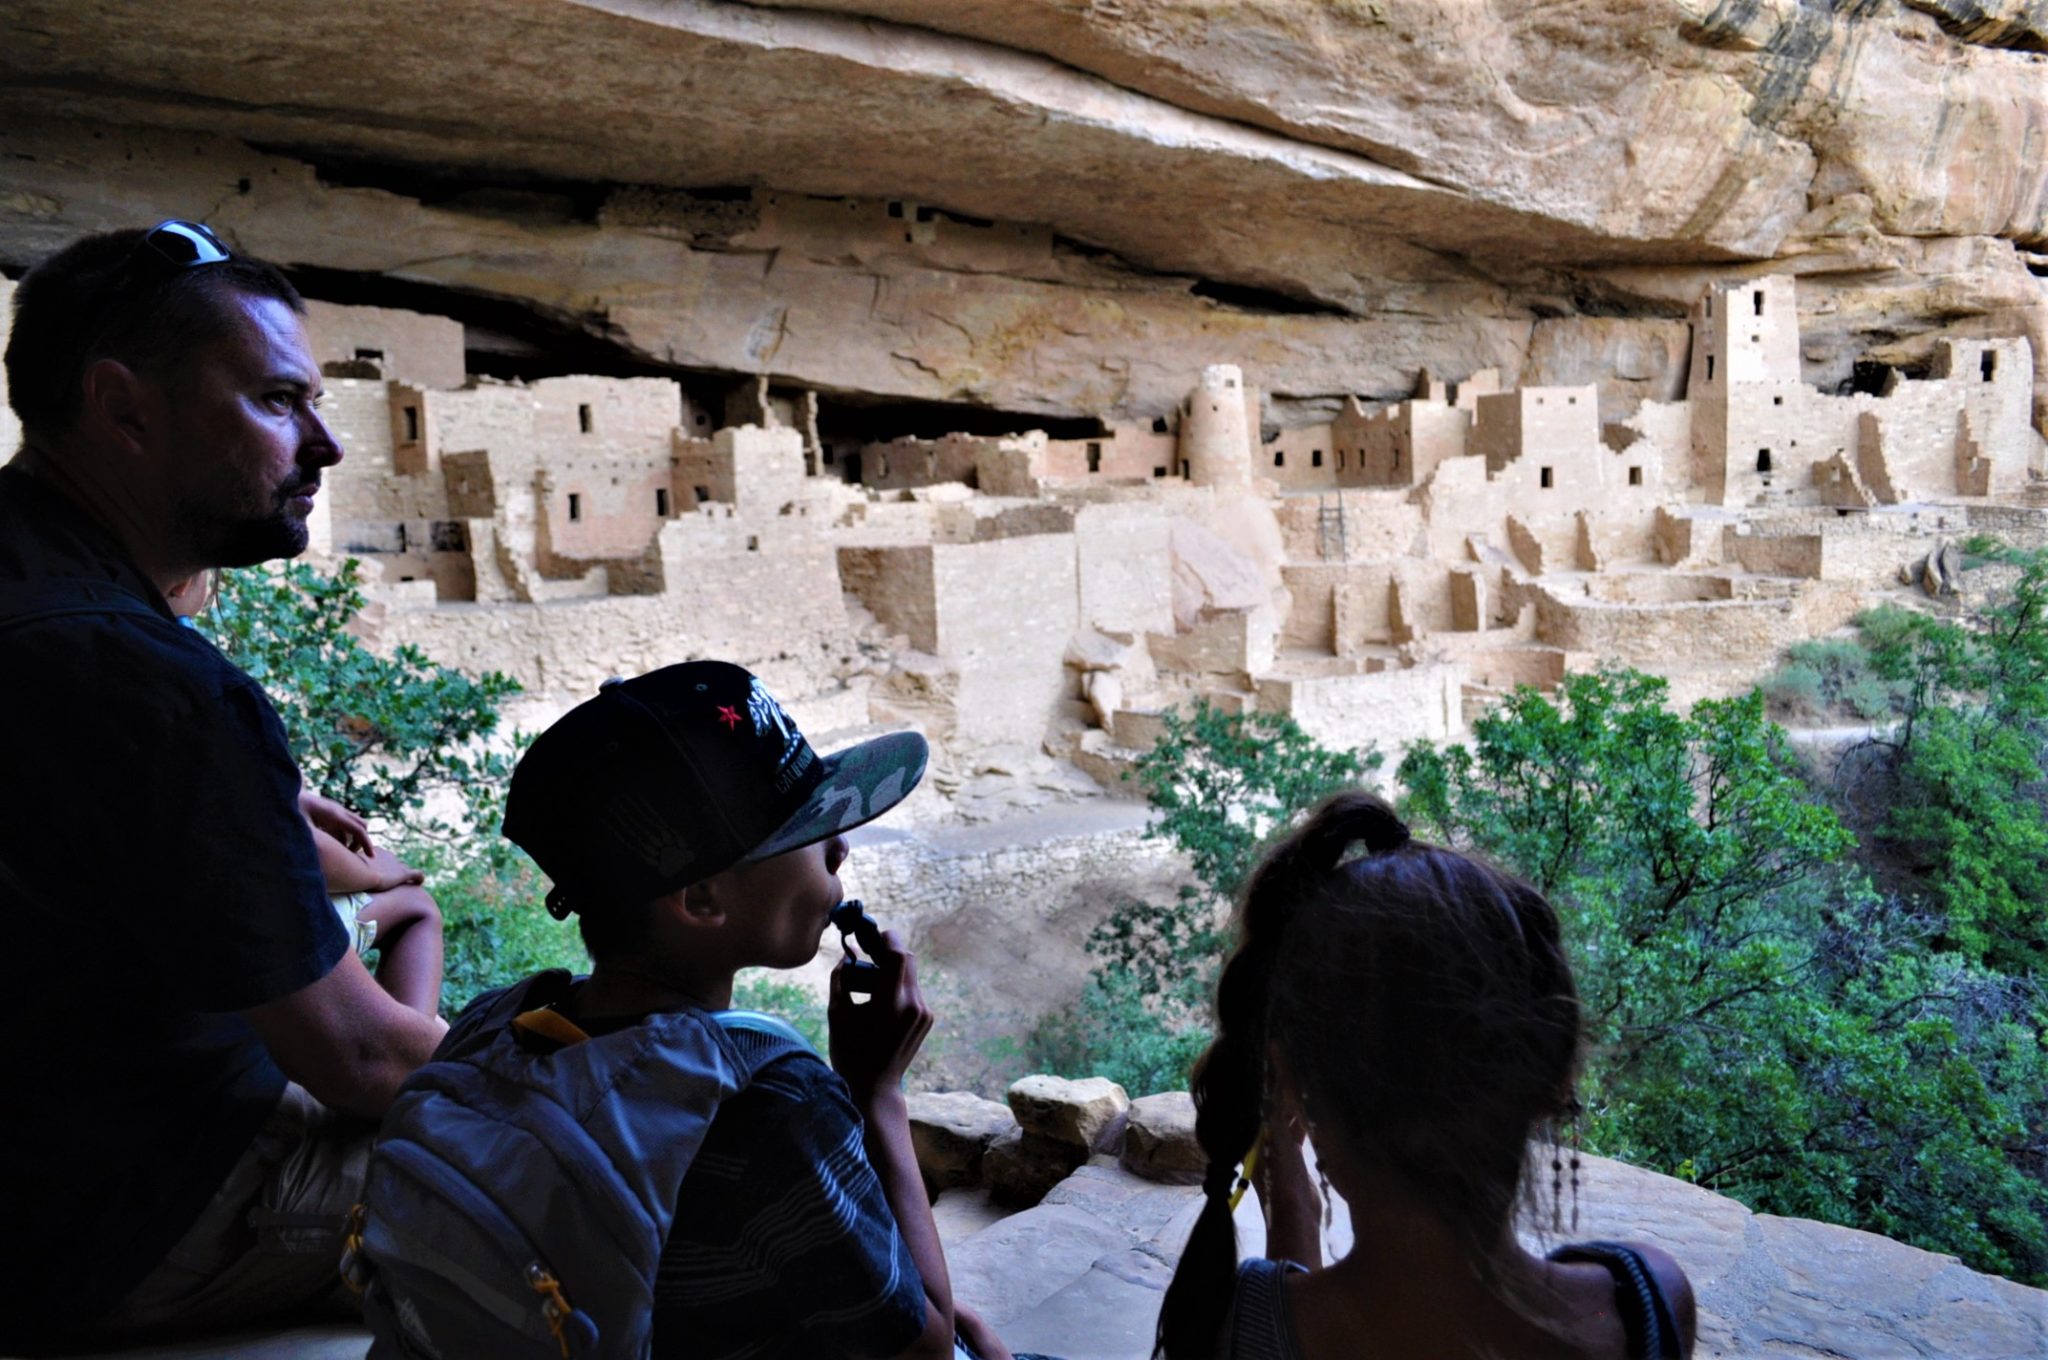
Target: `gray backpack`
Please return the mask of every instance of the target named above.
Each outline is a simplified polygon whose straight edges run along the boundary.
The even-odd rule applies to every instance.
[[[718,1108],[766,1065],[793,1052],[814,1052],[803,1038],[777,1018],[744,1011],[666,1013],[610,1035],[585,1036],[555,1012],[535,1009],[536,998],[561,994],[570,978],[559,969],[480,997],[462,1012],[431,1062],[408,1079],[384,1122],[370,1161],[364,1198],[352,1217],[342,1273],[362,1291],[366,1320],[375,1335],[368,1360],[636,1360],[650,1353],[654,1278],[683,1179]]]

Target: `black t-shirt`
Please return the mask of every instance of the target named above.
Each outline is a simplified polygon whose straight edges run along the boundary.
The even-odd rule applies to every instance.
[[[295,801],[299,780],[278,718],[261,690],[201,635],[179,623],[111,536],[66,499],[14,467],[0,468],[0,590],[10,595],[0,628],[0,854],[0,928],[15,1026],[1,1050],[0,1271],[18,1305],[0,1313],[0,1353],[28,1327],[53,1334],[81,1322],[137,1285],[196,1218],[283,1092],[284,1077],[238,1011],[290,994],[329,973],[348,947]],[[24,582],[80,580],[124,591],[151,611],[86,611],[21,622]]]

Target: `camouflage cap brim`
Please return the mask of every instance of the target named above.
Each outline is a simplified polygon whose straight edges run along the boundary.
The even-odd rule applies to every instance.
[[[920,734],[896,732],[821,758],[826,776],[792,817],[738,862],[753,863],[832,837],[876,819],[905,798],[921,780],[929,758],[928,744]]]

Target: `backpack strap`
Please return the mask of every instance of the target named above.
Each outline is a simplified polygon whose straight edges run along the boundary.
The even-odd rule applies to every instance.
[[[779,1017],[756,1011],[730,1009],[712,1013],[712,1018],[726,1034],[741,1061],[740,1082],[742,1087],[764,1068],[784,1057],[799,1052],[818,1056],[815,1048],[799,1031]]]
[[[1612,1277],[1631,1356],[1647,1360],[1682,1360],[1682,1337],[1671,1307],[1641,1254],[1624,1244],[1607,1240],[1560,1247],[1550,1253],[1550,1259],[1559,1262],[1589,1262],[1602,1265]]]
[[[110,581],[76,578],[47,578],[29,581],[0,582],[0,630],[55,617],[93,613],[114,613],[145,616],[162,622],[163,614],[134,592]]]

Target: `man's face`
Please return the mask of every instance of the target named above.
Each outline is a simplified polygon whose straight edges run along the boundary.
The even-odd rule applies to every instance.
[[[300,317],[279,299],[235,294],[229,301],[237,316],[233,332],[182,363],[169,366],[178,375],[167,380],[170,417],[163,454],[177,534],[199,565],[235,567],[299,555],[308,545],[307,520],[323,469],[340,461],[342,450],[314,407],[323,385]]]

